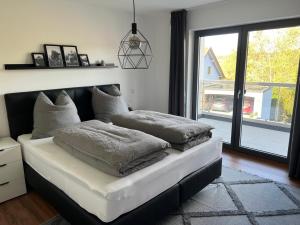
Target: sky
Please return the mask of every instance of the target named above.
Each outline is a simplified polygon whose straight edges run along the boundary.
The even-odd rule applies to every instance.
[[[220,35],[208,36],[201,38],[201,43],[204,43],[205,49],[212,47],[215,54],[221,56],[227,55],[233,51],[231,50],[237,50],[238,36],[238,34],[236,33],[234,34],[226,34]]]
[[[220,35],[208,36],[201,38],[201,43],[203,44],[204,42],[204,48],[207,49],[212,48],[214,52],[217,56],[225,56],[229,54],[233,51],[237,51],[238,35],[237,33],[233,33],[231,34],[224,34]],[[263,33],[269,40],[269,45],[265,47],[271,51],[275,49],[273,44],[276,39],[277,38],[284,34],[290,28],[282,28],[278,29],[274,29],[264,30]],[[249,34],[249,39],[251,42],[251,40],[257,31],[251,31]],[[300,28],[300,26],[296,28]]]

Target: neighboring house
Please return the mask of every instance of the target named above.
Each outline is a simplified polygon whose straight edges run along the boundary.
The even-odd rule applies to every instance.
[[[212,48],[209,48],[206,53],[204,59],[204,67],[205,65],[204,72],[204,80],[215,80],[224,79],[225,77],[221,67],[214,52]]]
[[[205,111],[212,112],[222,113],[226,115],[227,113],[231,114],[233,107],[234,81],[227,80],[218,61],[216,56],[214,53],[212,48],[209,48],[206,53],[204,57],[204,72],[203,76],[204,84],[203,82],[204,87],[202,91],[204,98],[200,100],[203,104],[202,107]],[[255,85],[247,85],[246,88],[247,91],[244,97],[243,114],[247,117],[256,118],[254,119],[270,120],[271,114],[272,92],[272,88],[270,87]]]

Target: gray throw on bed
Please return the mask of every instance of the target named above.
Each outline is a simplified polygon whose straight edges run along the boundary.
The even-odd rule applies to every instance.
[[[140,110],[136,110],[131,112],[112,116],[111,119],[113,124],[131,129],[139,130],[152,135],[160,138],[170,143],[171,143],[172,147],[179,150],[184,151],[192,147],[202,143],[210,139],[212,134],[211,133],[212,127],[206,124],[201,123],[193,120],[182,117],[151,111]]]
[[[54,137],[53,141],[58,145],[71,154],[90,165],[104,172],[114,176],[125,176],[150,165],[164,158],[167,154],[164,150],[170,147],[169,143],[161,139],[144,133],[140,131],[132,130],[105,123],[96,120],[92,120],[68,127],[54,130]]]

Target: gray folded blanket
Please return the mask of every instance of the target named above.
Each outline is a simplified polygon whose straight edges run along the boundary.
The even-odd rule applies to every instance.
[[[113,115],[111,118],[113,124],[131,129],[139,130],[152,135],[160,138],[170,143],[173,148],[183,151],[188,149],[196,145],[203,143],[211,138],[211,131],[213,127],[193,120],[182,117],[167,114],[151,111],[140,110],[136,110],[131,112],[117,115]]]
[[[164,158],[167,154],[164,150],[170,147],[169,143],[163,140],[136,130],[132,130],[108,124],[95,120],[84,122],[65,128],[58,129],[54,131],[54,137],[53,141],[58,145],[71,154],[90,165],[111,175],[120,177],[125,176],[150,165]]]

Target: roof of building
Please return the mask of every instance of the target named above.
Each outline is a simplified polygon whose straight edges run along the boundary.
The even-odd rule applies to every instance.
[[[224,80],[221,80],[217,81],[205,81],[204,87],[205,85],[205,90],[213,90],[226,91],[230,91],[234,90],[234,81]],[[245,89],[250,93],[262,93],[270,89],[272,88],[267,86],[252,85],[250,84],[249,86],[247,83]]]
[[[221,67],[215,54],[212,48],[210,47],[207,51],[205,55],[208,55],[210,58],[212,62],[215,66],[215,67],[219,73],[219,75],[221,79],[225,78],[225,76]]]

